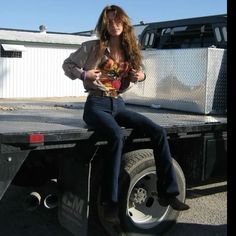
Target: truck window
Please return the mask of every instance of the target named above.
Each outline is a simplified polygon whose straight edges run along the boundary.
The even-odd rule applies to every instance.
[[[220,25],[216,27],[215,28],[215,32],[217,39],[217,40],[227,42],[227,27],[224,25]]]
[[[205,47],[209,47],[213,45],[214,39],[214,32],[211,25],[210,24],[206,24],[204,25],[178,26],[176,27],[164,29],[162,30],[162,34],[159,47],[157,47],[163,49],[168,48],[188,48]]]
[[[215,30],[216,40],[219,42],[222,40],[220,32],[220,28],[218,27],[216,27]]]
[[[227,42],[227,30],[226,26],[224,26],[222,27],[222,31],[223,37],[225,42]]]
[[[152,31],[148,31],[143,38],[145,40],[141,40],[141,44],[142,48],[156,48],[159,43],[160,39],[160,37],[159,33]]]
[[[193,18],[173,21],[163,22],[158,22],[149,24],[147,28],[143,32],[140,38],[140,42],[143,49],[147,48],[168,49],[189,48],[208,47],[227,48],[227,15],[216,15],[216,16]]]

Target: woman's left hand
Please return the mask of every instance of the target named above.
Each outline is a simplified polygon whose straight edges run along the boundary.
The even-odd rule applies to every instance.
[[[131,74],[130,78],[130,81],[134,83],[136,82],[143,81],[145,78],[145,73],[142,71],[141,70],[137,71],[133,69],[132,70],[130,73]]]

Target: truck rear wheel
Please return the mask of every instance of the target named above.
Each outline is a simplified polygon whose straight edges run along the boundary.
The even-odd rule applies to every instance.
[[[160,206],[157,200],[156,181],[157,180],[153,152],[151,149],[144,149],[140,150],[137,150],[126,153],[123,158],[124,162],[120,193],[121,193],[120,208],[121,229],[126,236],[133,236],[141,233],[143,235],[155,235],[163,233],[170,229],[176,222],[179,212],[174,210],[170,206],[166,207]],[[178,198],[183,201],[185,200],[185,196],[186,188],[184,175],[178,163],[173,159],[173,163],[176,173],[179,186],[180,194]]]

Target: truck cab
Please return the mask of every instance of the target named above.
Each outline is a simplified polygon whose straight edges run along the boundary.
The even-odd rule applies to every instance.
[[[148,24],[142,32],[139,38],[141,45],[143,49],[149,48],[164,49],[191,48],[198,48],[209,47],[222,48],[227,49],[227,14],[222,14],[220,15],[216,15],[201,17],[160,22],[152,23]]]

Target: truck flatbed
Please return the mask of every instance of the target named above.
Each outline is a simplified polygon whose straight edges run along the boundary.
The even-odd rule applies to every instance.
[[[86,125],[82,119],[85,97],[74,98],[30,99],[19,100],[15,99],[0,99],[0,133],[3,142],[5,136],[16,135],[27,133],[38,133],[43,132],[44,134],[53,133],[62,133],[67,135],[72,134],[77,135],[77,139],[85,139],[89,137],[92,131],[88,131]],[[227,116],[222,116],[202,115],[184,112],[163,109],[152,107],[132,105],[127,104],[128,108],[136,111],[148,117],[157,123],[166,128],[168,134],[170,135],[174,133],[185,133],[203,131],[212,131],[217,129],[221,130],[226,128],[227,122]]]

